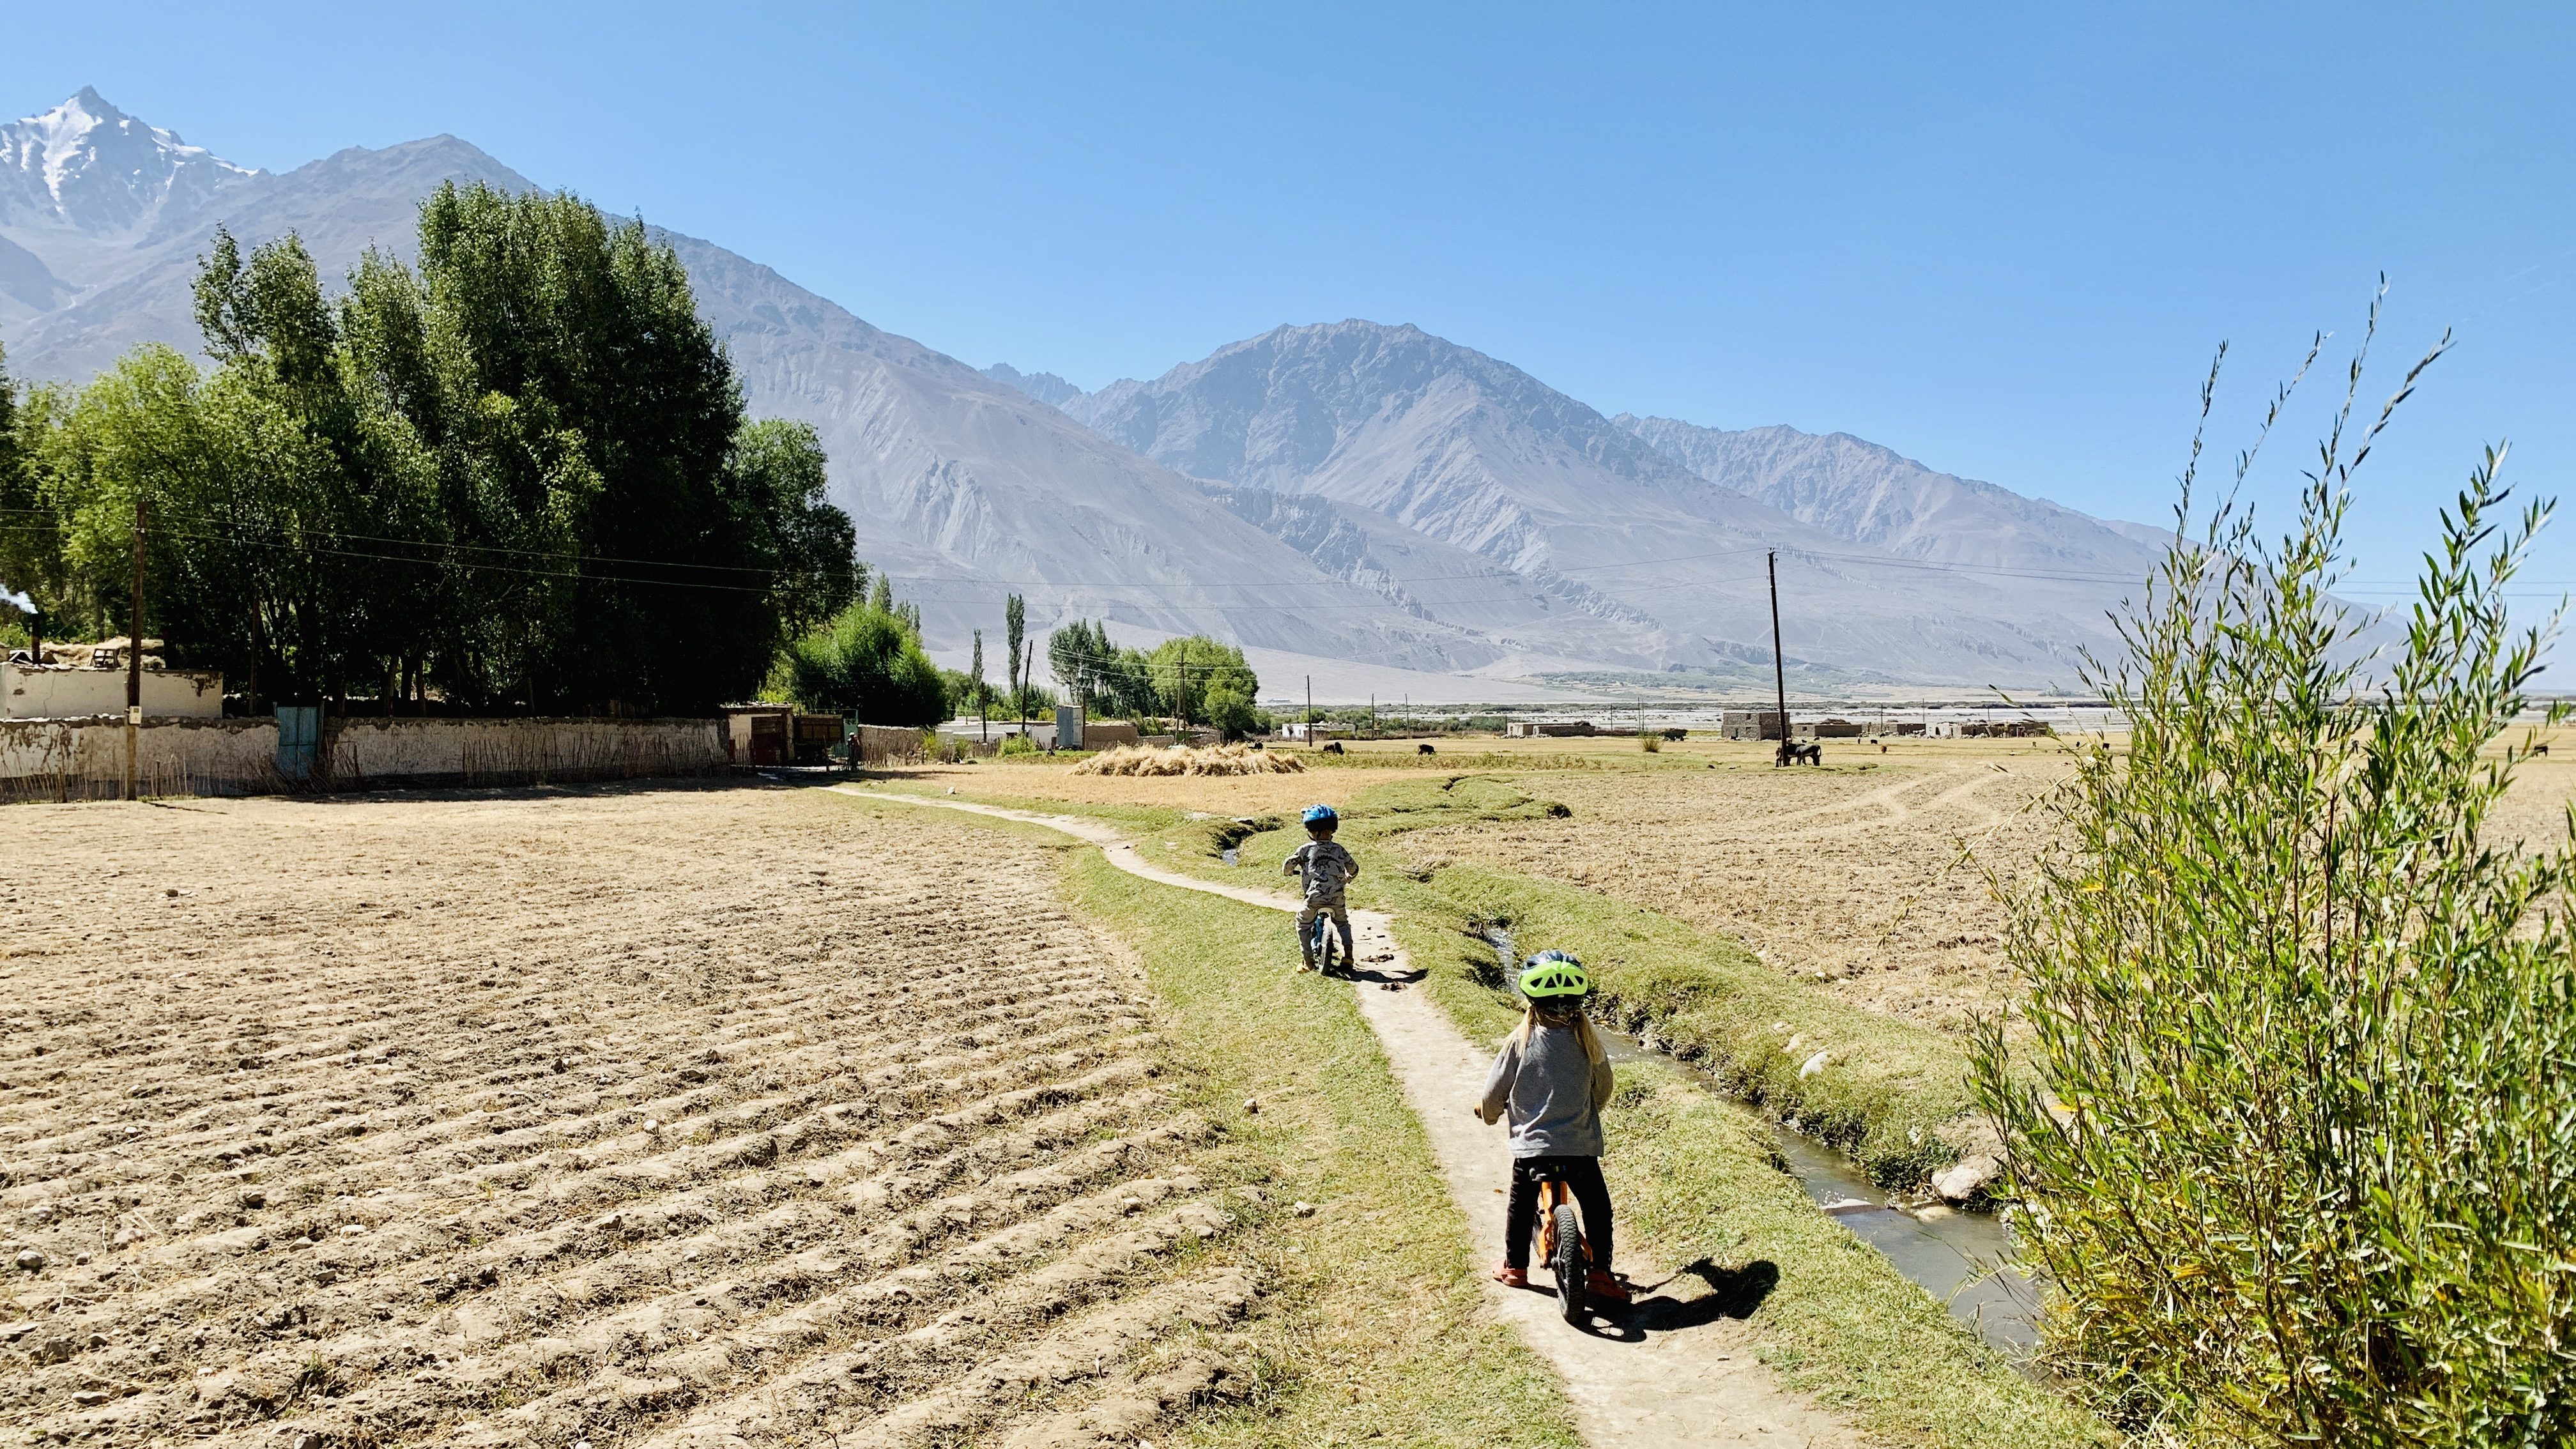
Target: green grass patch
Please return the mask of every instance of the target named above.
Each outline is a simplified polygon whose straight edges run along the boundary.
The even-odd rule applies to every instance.
[[[1603,1165],[1621,1214],[1621,1232],[1652,1248],[1658,1260],[1704,1276],[1719,1293],[1757,1302],[1748,1321],[1764,1335],[1764,1356],[1789,1385],[1843,1411],[1864,1428],[1895,1443],[1955,1449],[2024,1449],[2109,1442],[2109,1432],[2084,1413],[2026,1378],[1877,1253],[1818,1210],[1792,1177],[1774,1166],[1763,1128],[1754,1118],[1691,1082],[1683,1070],[1659,1061],[1622,1065],[1621,1088],[1605,1121],[1609,1142]]]

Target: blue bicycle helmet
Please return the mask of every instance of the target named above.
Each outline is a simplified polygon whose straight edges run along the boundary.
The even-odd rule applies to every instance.
[[[1337,824],[1338,816],[1330,805],[1318,803],[1307,808],[1302,815],[1302,822],[1309,827],[1319,824]]]

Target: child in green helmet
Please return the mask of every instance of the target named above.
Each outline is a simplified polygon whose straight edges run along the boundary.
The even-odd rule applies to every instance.
[[[1576,1199],[1592,1261],[1585,1290],[1596,1299],[1628,1303],[1630,1290],[1613,1275],[1613,1211],[1598,1160],[1604,1148],[1600,1114],[1614,1090],[1613,1072],[1601,1040],[1583,1012],[1590,984],[1579,960],[1564,952],[1548,951],[1530,959],[1518,982],[1527,1005],[1524,1019],[1495,1058],[1477,1115],[1489,1124],[1508,1117],[1513,1165],[1507,1203],[1505,1256],[1491,1276],[1510,1287],[1526,1286],[1539,1183],[1552,1171],[1563,1178]]]

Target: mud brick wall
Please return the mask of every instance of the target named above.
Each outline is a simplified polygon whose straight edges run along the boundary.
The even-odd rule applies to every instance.
[[[330,718],[314,779],[290,783],[276,768],[277,731],[272,718],[152,719],[137,731],[138,779],[144,793],[155,795],[224,795],[416,785],[505,785],[720,773],[727,768],[719,720],[476,719]],[[0,800],[115,798],[123,789],[126,730],[121,715],[49,720],[0,720]]]

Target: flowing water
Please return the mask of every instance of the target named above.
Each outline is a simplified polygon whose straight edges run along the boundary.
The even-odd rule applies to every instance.
[[[1727,1096],[1727,1102],[1764,1130],[1793,1175],[1823,1211],[1886,1257],[1902,1275],[1923,1287],[1992,1345],[2022,1360],[2038,1345],[2036,1286],[2005,1264],[2013,1249],[2005,1223],[1992,1215],[1963,1213],[1944,1207],[1912,1207],[1894,1199],[1863,1176],[1852,1159],[1759,1115]],[[1602,1033],[1613,1061],[1666,1057],[1615,1031]],[[1518,960],[1510,933],[1494,928],[1487,937],[1506,963]],[[1675,1061],[1714,1095],[1726,1096],[1706,1075]]]

